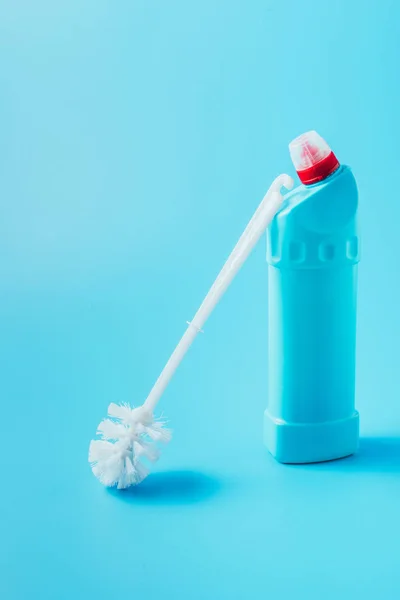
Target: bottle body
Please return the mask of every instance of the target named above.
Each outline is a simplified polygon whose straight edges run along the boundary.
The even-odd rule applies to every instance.
[[[330,460],[352,454],[358,447],[359,416],[355,408],[355,366],[356,344],[357,280],[359,249],[357,221],[358,195],[355,181],[350,169],[344,166],[324,182],[313,186],[301,186],[292,192],[270,226],[268,233],[269,307],[269,374],[268,405],[265,415],[265,441],[269,450],[280,462],[303,463]]]

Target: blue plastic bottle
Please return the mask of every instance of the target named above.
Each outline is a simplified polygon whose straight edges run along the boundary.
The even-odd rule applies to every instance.
[[[269,273],[269,386],[268,405],[265,415],[265,442],[268,449],[277,460],[284,463],[306,463],[330,460],[350,455],[357,450],[359,433],[359,416],[355,408],[355,369],[357,274],[359,251],[357,224],[358,194],[355,179],[349,167],[340,165],[330,148],[316,132],[307,132],[292,142],[290,146],[291,155],[302,184],[287,195],[283,205],[269,227],[267,256]]]

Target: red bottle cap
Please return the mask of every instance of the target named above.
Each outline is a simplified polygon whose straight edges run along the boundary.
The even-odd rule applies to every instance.
[[[323,180],[333,173],[340,165],[336,157],[324,139],[315,131],[309,131],[294,139],[289,145],[290,155],[294,166],[303,184],[308,185],[316,183]]]

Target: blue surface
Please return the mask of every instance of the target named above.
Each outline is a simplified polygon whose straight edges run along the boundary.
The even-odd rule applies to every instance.
[[[400,90],[398,82],[400,4],[394,1],[349,2],[183,1],[9,1],[0,3],[1,136],[0,141],[1,410],[2,416],[0,569],[1,597],[7,600],[77,600],[131,597],[205,600],[264,598],[336,599],[369,598],[397,599],[399,579],[400,409],[398,386],[398,341],[400,336],[398,268],[399,203],[393,178],[398,172],[398,154]],[[294,136],[313,127],[328,140],[340,160],[352,166],[359,185],[363,249],[360,267],[357,402],[361,417],[361,451],[357,457],[318,466],[284,467],[268,456],[262,442],[262,424],[267,392],[267,270],[264,244],[260,243],[178,371],[161,404],[176,434],[153,475],[138,491],[118,494],[102,489],[87,465],[88,444],[110,400],[141,403],[266,189],[277,174],[291,169],[287,145]]]

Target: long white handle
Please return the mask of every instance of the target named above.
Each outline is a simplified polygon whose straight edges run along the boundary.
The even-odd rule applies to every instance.
[[[201,331],[204,324],[239,270],[264,232],[279,208],[283,199],[281,192],[282,185],[289,190],[293,187],[293,181],[290,176],[283,174],[275,179],[240,238],[194,317],[165,366],[145,402],[144,406],[148,411],[153,411],[174,373],[197,335]]]

